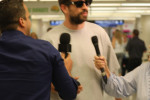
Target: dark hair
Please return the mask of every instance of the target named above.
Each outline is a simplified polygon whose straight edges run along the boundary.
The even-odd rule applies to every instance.
[[[16,30],[19,24],[19,18],[21,17],[25,19],[26,19],[25,14],[25,10],[23,4],[23,0],[2,0],[0,3],[0,28],[2,32],[8,30]]]
[[[59,5],[64,4],[68,4],[71,0],[58,0]]]
[[[52,28],[50,26],[47,30],[48,33]]]
[[[133,32],[134,35],[137,36],[139,35],[139,31],[136,29],[134,29]]]
[[[58,0],[59,5],[63,4],[67,5],[70,4],[71,0]],[[88,1],[91,5],[92,1],[92,0],[85,0]]]

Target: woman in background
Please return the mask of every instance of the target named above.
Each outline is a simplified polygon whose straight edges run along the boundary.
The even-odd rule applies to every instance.
[[[122,60],[124,53],[124,45],[123,36],[121,31],[117,29],[114,33],[112,40],[112,45],[116,54],[118,60],[120,65],[121,65]]]

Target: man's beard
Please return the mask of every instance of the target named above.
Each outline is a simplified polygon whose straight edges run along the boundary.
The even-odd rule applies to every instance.
[[[87,20],[87,16],[82,18],[79,16],[84,12],[85,12],[85,10],[82,12],[80,13],[76,16],[70,16],[70,22],[75,25],[81,24],[82,23]]]

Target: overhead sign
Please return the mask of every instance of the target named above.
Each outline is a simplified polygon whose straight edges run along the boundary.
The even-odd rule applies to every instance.
[[[124,23],[124,21],[122,20],[99,20],[101,21],[97,21],[93,22],[101,26],[102,27],[116,27],[118,25],[123,25]]]

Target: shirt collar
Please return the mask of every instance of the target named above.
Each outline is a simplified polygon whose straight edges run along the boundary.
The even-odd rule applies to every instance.
[[[16,30],[8,30],[10,31],[6,31],[2,32],[2,38],[5,37],[11,37],[11,38],[15,36],[20,36],[24,35],[23,32]]]

